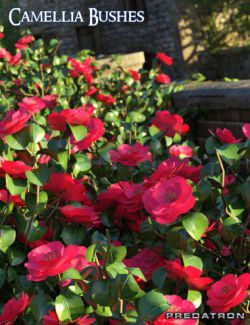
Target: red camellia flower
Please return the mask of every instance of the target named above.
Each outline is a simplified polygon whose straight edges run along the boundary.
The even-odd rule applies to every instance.
[[[7,112],[5,117],[0,121],[0,137],[4,137],[8,135],[14,134],[23,129],[30,118],[31,116],[29,112],[22,110],[24,109],[20,109],[16,111],[15,110],[11,110]]]
[[[100,225],[100,216],[98,212],[97,211],[96,212],[94,207],[89,206],[85,206],[77,207],[71,205],[67,205],[59,208],[59,211],[63,214],[67,221],[73,222],[81,224],[85,224],[91,226],[96,226]]]
[[[155,81],[156,79],[156,82],[163,84],[170,84],[171,82],[171,78],[167,75],[163,73],[161,74],[159,74],[157,75]]]
[[[141,78],[141,76],[137,71],[129,69],[128,71],[134,81],[139,81]]]
[[[98,203],[97,208],[102,211],[104,211],[112,207],[115,209],[113,213],[115,224],[119,227],[123,228],[123,221],[128,228],[134,231],[139,231],[141,223],[145,220],[146,216],[142,214],[143,205],[142,198],[144,190],[141,185],[137,184],[131,184],[125,181],[121,181],[120,183],[114,184],[104,192],[100,193],[98,197]]]
[[[144,206],[147,212],[151,214],[154,219],[158,222],[162,224],[168,224],[176,220],[180,215],[188,212],[194,207],[195,203],[195,198],[192,192],[192,186],[188,184],[186,180],[183,177],[177,176],[169,179],[158,182],[158,183],[144,192],[143,199]]]
[[[221,128],[217,128],[216,130],[216,134],[219,140],[222,144],[230,144],[237,143],[241,141],[241,139],[236,139],[232,132],[226,128],[222,129]]]
[[[195,312],[195,307],[193,303],[187,300],[184,300],[180,297],[176,295],[166,295],[165,297],[168,304],[170,304],[170,308],[167,310],[159,317],[151,323],[149,324],[156,325],[195,325],[198,321],[194,319],[175,319],[171,317],[166,317],[166,313],[191,313]]]
[[[88,91],[87,91],[85,95],[87,96],[91,96],[90,97],[98,92],[98,89],[94,86],[90,86]]]
[[[4,38],[4,33],[0,32],[0,39]]]
[[[7,60],[7,61],[11,66],[15,66],[16,65],[20,62],[21,58],[21,54],[22,53],[18,52],[13,56],[4,48],[0,48],[0,59],[2,59],[2,58]]]
[[[5,59],[9,62],[11,60],[12,56],[9,52],[10,51],[8,51],[4,48],[0,48],[0,59]]]
[[[248,140],[249,138],[250,140],[250,123],[248,123],[244,125],[242,129],[244,134]]]
[[[14,80],[15,85],[18,87],[20,87],[22,84],[22,79],[20,78],[16,78],[18,79]]]
[[[51,95],[47,95],[43,97],[43,100],[47,108],[48,107],[49,109],[53,109],[57,104],[57,95],[53,94]]]
[[[197,167],[191,166],[188,164],[188,160],[184,159],[185,160],[180,161],[176,158],[172,157],[168,159],[159,164],[155,172],[151,175],[150,179],[145,179],[143,183],[143,186],[147,188],[153,186],[158,182],[162,180],[166,180],[172,177],[177,176],[181,176],[194,182],[197,183],[200,181],[200,176],[202,167],[201,165]]]
[[[208,287],[213,281],[214,280],[209,277],[202,277],[202,271],[192,266],[188,266],[186,267],[182,265],[179,259],[177,259],[173,261],[166,261],[165,264],[165,268],[168,273],[169,277],[175,280],[183,280],[187,283],[190,288],[197,290],[206,290]]]
[[[1,201],[7,204],[12,203],[14,203],[15,206],[19,206],[21,207],[25,206],[25,204],[18,195],[9,195],[8,191],[4,189],[0,190],[0,201]]]
[[[73,179],[70,175],[62,173],[52,173],[50,176],[49,181],[44,185],[44,189],[53,193],[57,196],[61,198],[62,200],[80,202],[86,202],[84,203],[90,202],[86,195],[86,190],[84,185],[79,180],[75,179]]]
[[[116,100],[112,95],[108,94],[109,95],[102,94],[98,94],[97,96],[97,100],[101,102],[106,104],[107,105],[113,105],[116,101]]]
[[[8,161],[6,160],[2,162],[2,169],[8,174],[14,178],[26,178],[25,172],[33,170],[32,169],[32,167],[25,164],[24,162],[20,161]]]
[[[183,119],[180,115],[176,114],[174,115],[167,111],[166,110],[162,111],[156,112],[156,116],[152,120],[152,125],[156,126],[160,131],[165,132],[166,136],[171,137],[172,137],[177,133],[183,136],[188,132],[190,128],[186,123],[185,125]]]
[[[228,312],[232,308],[238,305],[243,302],[248,295],[247,291],[250,285],[250,273],[244,273],[238,277],[232,274],[228,274],[223,277],[218,281],[213,284],[207,291],[208,300],[207,301],[207,305],[211,308],[212,312]]]
[[[80,141],[76,141],[72,135],[71,140],[71,144],[72,142],[73,146],[72,152],[73,154],[79,151],[88,149],[92,144],[93,143],[101,138],[105,132],[104,125],[102,121],[100,119],[96,118],[92,118],[88,121],[87,121],[85,125],[88,131],[87,135],[84,139]]]
[[[46,107],[45,101],[39,98],[34,96],[35,97],[27,97],[25,98],[18,104],[20,108],[21,109],[25,110],[30,113],[33,114],[38,112]]]
[[[122,262],[128,267],[132,267],[131,268],[135,267],[139,267],[147,280],[151,280],[153,272],[158,268],[163,266],[164,264],[164,258],[163,258],[157,253],[147,248],[144,248],[136,255],[131,258],[126,259]]]
[[[125,166],[136,166],[139,164],[148,160],[151,161],[152,159],[152,155],[149,151],[149,147],[148,146],[144,146],[139,143],[134,144],[136,145],[131,145],[123,144],[119,146],[118,145],[117,151],[111,150],[110,151],[110,157],[112,162],[120,163],[121,164]]]
[[[8,63],[12,66],[17,66],[19,63],[21,59],[21,52],[17,52],[13,57],[12,55],[10,62]]]
[[[168,66],[171,66],[173,64],[173,60],[169,55],[168,57],[165,53],[161,52],[158,52],[157,55],[157,59],[158,59],[163,63]]]
[[[23,292],[22,291],[20,298],[16,298],[14,297],[7,302],[4,306],[3,310],[0,316],[0,324],[9,325],[13,324],[17,317],[21,314],[22,314],[25,309],[29,306],[30,302],[29,295]]]
[[[52,113],[47,117],[47,121],[51,129],[61,131],[65,131],[66,129],[66,125],[69,124],[74,126],[79,125],[85,125],[93,114],[95,107],[91,105],[85,105],[75,109],[67,109],[63,110],[59,113],[55,112]]]
[[[143,183],[143,186],[146,188],[153,186],[158,182],[162,180],[166,180],[174,176],[181,176],[194,182],[194,183],[198,183],[200,180],[200,176],[202,167],[201,165],[197,167],[191,166],[189,165],[187,160],[185,158],[181,161],[177,158],[172,157],[166,160],[165,160],[159,164],[155,171],[151,176],[150,178],[146,178]]]
[[[86,81],[90,84],[93,82],[93,78],[92,75],[93,69],[91,65],[92,63],[92,59],[90,58],[85,59],[85,61],[84,62],[80,62],[75,59],[73,59],[69,57],[68,59],[68,63],[69,61],[72,68],[72,69],[69,70],[70,76],[73,78],[78,78],[82,75],[83,75]]]
[[[179,156],[186,157],[192,157],[193,153],[192,147],[191,149],[190,147],[183,145],[174,145],[170,147],[169,150],[170,155],[174,157],[181,157]]]
[[[24,264],[29,273],[27,277],[27,280],[37,282],[42,281],[49,277],[55,276],[63,272],[72,267],[71,261],[75,258],[78,253],[79,246],[74,245],[70,245],[66,247],[59,241],[55,241],[53,242],[49,242],[48,244],[40,246],[32,250],[28,255],[28,262]]]
[[[26,35],[28,36],[25,36],[18,40],[18,41],[15,45],[16,48],[20,50],[21,50],[27,47],[27,45],[33,41],[34,39],[35,38],[31,35]]]
[[[8,202],[8,191],[4,189],[1,189],[0,192],[0,201],[6,203]]]

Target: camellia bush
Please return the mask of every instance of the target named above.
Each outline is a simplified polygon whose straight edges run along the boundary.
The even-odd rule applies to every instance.
[[[82,51],[74,58],[58,54],[59,41],[52,40],[49,45],[28,35],[22,38],[15,45],[17,53],[11,54],[4,48],[0,48],[0,115],[0,290],[0,324],[54,325],[59,324],[145,324],[149,325],[172,324],[216,324],[217,320],[173,319],[175,313],[206,313],[233,312],[245,315],[245,320],[222,320],[222,324],[245,324],[249,311],[248,290],[250,279],[248,271],[249,257],[250,182],[249,177],[250,137],[250,123],[243,126],[242,138],[238,139],[227,129],[210,130],[211,135],[202,147],[189,140],[190,127],[171,106],[171,93],[178,88],[163,71],[164,66],[173,64],[172,59],[163,53],[158,53],[152,70],[126,71],[120,67],[111,72],[108,66],[99,66],[89,51]]]

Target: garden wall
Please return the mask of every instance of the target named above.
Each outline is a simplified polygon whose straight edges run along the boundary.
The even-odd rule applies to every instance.
[[[215,80],[222,79],[225,77],[232,78],[245,79],[249,78],[250,72],[250,46],[246,47],[234,48],[218,52],[212,55],[211,53],[210,55],[206,52],[202,52],[199,56],[199,61],[194,68],[201,73],[205,75],[207,79],[211,80]]]
[[[218,127],[223,128],[229,128],[236,135],[234,136],[242,137],[242,126],[244,122],[250,121],[250,80],[243,81],[230,83],[224,82],[216,82],[192,83],[186,85],[184,90],[173,95],[173,105],[178,108],[185,108],[196,111],[198,115],[196,122],[195,137],[201,144],[209,134],[208,129],[214,130]]]

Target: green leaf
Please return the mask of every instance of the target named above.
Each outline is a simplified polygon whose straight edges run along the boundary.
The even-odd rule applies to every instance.
[[[66,171],[68,167],[69,154],[68,150],[62,150],[57,153],[57,158],[59,163],[63,168]]]
[[[76,141],[80,141],[84,139],[87,134],[87,132],[88,132],[86,127],[82,125],[76,126],[74,126],[70,125],[70,128],[74,137]]]
[[[110,307],[106,306],[101,306],[97,304],[97,306],[95,310],[95,313],[100,316],[105,317],[110,317],[112,316],[112,312]]]
[[[157,139],[156,138],[152,138],[152,140],[150,142],[150,147],[153,153],[157,155],[161,155],[162,153],[162,146],[161,142]]]
[[[92,245],[88,247],[85,257],[86,257],[87,261],[92,262],[96,261],[95,260],[95,254],[97,250],[98,245],[99,244],[96,243],[92,244]]]
[[[25,192],[27,185],[26,180],[22,179],[12,179],[7,173],[6,176],[6,184],[7,188],[11,195],[18,195]]]
[[[69,269],[63,273],[62,278],[63,281],[69,279],[78,280],[82,280],[82,276],[81,275],[76,269],[72,268]]]
[[[170,137],[165,136],[165,142],[167,147],[170,147],[172,145],[173,141],[174,140]]]
[[[72,225],[64,227],[62,232],[61,237],[66,245],[70,245],[72,244],[77,245],[81,245],[83,241],[85,234],[84,229],[75,224],[72,224]]]
[[[192,302],[195,305],[196,309],[201,305],[202,301],[202,296],[200,292],[198,291],[192,290],[188,290],[188,293],[187,300]]]
[[[46,192],[39,192],[39,201],[38,205],[36,201],[37,199],[37,195],[34,193],[28,192],[25,197],[25,202],[28,209],[32,215],[36,215],[40,213],[46,208],[48,200],[48,196]]]
[[[200,185],[199,192],[200,196],[200,200],[203,202],[211,195],[212,191],[212,187],[209,181],[205,179],[202,179]]]
[[[0,269],[0,289],[1,289],[5,281],[6,274],[6,270],[2,269]]]
[[[30,141],[36,143],[40,142],[44,137],[45,136],[45,132],[43,128],[42,128],[38,125],[34,123],[33,122],[30,126],[29,131],[30,137]]]
[[[21,250],[17,248],[14,248],[10,247],[7,251],[7,255],[10,265],[15,266],[22,264],[26,258],[26,257],[25,253]]]
[[[123,264],[124,263],[118,262],[114,262],[114,263],[109,265],[109,266],[106,267],[106,271],[109,276],[111,279],[115,279],[118,273],[119,274],[128,274],[128,271]]]
[[[163,313],[170,307],[165,298],[163,294],[157,292],[151,291],[143,296],[139,301],[137,310],[139,316],[141,320],[145,322],[149,322],[152,321],[158,317]]]
[[[38,169],[31,171],[26,172],[26,176],[29,181],[33,184],[38,186],[42,186],[45,185],[48,180],[50,175],[50,171],[48,167],[43,165],[38,168]]]
[[[74,167],[73,171],[75,177],[76,176],[81,172],[85,172],[91,169],[91,162],[88,156],[87,156],[83,154],[77,154],[75,155],[76,163],[75,162]]]
[[[130,273],[135,276],[145,281],[145,282],[147,281],[143,273],[140,268],[136,267],[129,267],[127,268]]]
[[[5,138],[6,139],[6,143],[13,149],[18,150],[25,150],[28,145],[30,141],[30,138],[28,129],[27,127],[17,133],[10,135]]]
[[[112,246],[110,250],[109,258],[108,261],[109,263],[120,262],[125,258],[127,254],[127,250],[125,246]]]
[[[10,246],[14,243],[16,236],[16,232],[12,227],[8,226],[0,226],[0,250],[4,252],[5,253]]]
[[[165,268],[161,267],[157,269],[153,272],[152,276],[152,280],[155,285],[157,289],[162,289],[164,285],[165,281],[167,277],[167,270],[166,272]]]
[[[66,294],[57,296],[56,300],[55,301],[55,305],[56,313],[60,321],[65,322],[69,322],[76,319],[81,316],[84,312],[84,306],[83,302],[81,298],[73,294],[69,293]]]
[[[115,280],[117,285],[118,290],[120,294],[120,298],[125,299],[131,299],[137,297],[137,296],[142,294],[143,292],[135,280],[132,274],[118,274]]]
[[[239,147],[236,145],[238,144],[232,144],[228,145],[224,145],[222,149],[217,149],[217,151],[221,157],[225,162],[231,166],[237,161],[244,155],[244,152],[242,153],[239,152]]]
[[[114,122],[119,116],[119,112],[117,111],[112,111],[107,113],[106,112],[104,119],[105,121],[110,122]]]
[[[47,314],[48,310],[50,304],[48,298],[45,294],[44,292],[39,290],[39,294],[36,295],[32,297],[30,305],[31,308],[30,309],[32,314],[38,323],[40,323],[45,315]]]
[[[95,281],[91,282],[89,290],[90,290],[90,294],[95,303],[99,304],[101,306],[113,306],[118,300],[118,292],[116,286],[116,282],[113,280],[97,280],[99,281]]]
[[[195,212],[195,213],[190,214],[183,218],[182,224],[184,228],[188,233],[191,237],[198,241],[199,240],[200,240],[202,236],[205,232],[209,224],[207,217],[203,214],[199,212]]]
[[[140,123],[144,122],[146,119],[145,115],[135,111],[131,112],[128,115],[131,121],[131,122]]]
[[[206,140],[205,145],[206,152],[209,154],[207,155],[211,155],[215,154],[216,150],[217,146],[218,148],[218,143],[216,139],[212,136],[211,136]]]
[[[158,127],[152,126],[149,128],[149,132],[151,137],[160,135],[161,133],[161,131],[157,128]]]
[[[182,252],[183,262],[185,267],[189,266],[193,266],[199,269],[200,270],[204,269],[203,268],[203,264],[202,259],[196,256],[184,253],[185,252]]]

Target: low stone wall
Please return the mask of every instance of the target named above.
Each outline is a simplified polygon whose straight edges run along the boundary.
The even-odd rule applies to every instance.
[[[195,122],[196,126],[195,131],[195,137],[201,144],[209,134],[208,129],[214,130],[218,127],[223,128],[228,128],[238,137],[242,137],[242,125],[245,123],[250,121],[250,80],[244,80],[246,81],[228,83],[224,82],[215,82],[191,83],[186,85],[184,90],[173,95],[173,105],[178,108],[186,108],[192,110],[196,110],[198,115]]]
[[[205,75],[208,80],[222,80],[226,77],[230,78],[247,79],[250,77],[250,46],[246,47],[236,48],[225,50],[214,54],[202,53],[199,56],[199,62],[195,65],[195,69],[201,73]]]

